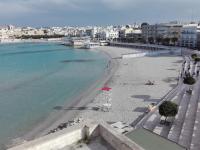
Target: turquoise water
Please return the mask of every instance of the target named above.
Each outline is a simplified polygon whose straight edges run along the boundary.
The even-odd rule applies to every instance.
[[[76,95],[93,83],[102,75],[108,61],[106,56],[98,52],[93,52],[85,50],[78,50],[60,45],[43,43],[31,44],[10,44],[0,45],[0,145],[7,143],[11,139],[15,138],[22,135],[26,132],[32,129],[34,124],[48,116],[49,113],[53,111],[53,107],[61,105],[72,99],[72,97]],[[75,60],[73,61],[65,61],[67,60]],[[86,60],[88,61],[81,61]]]

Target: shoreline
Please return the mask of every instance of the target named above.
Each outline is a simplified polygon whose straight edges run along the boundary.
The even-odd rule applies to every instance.
[[[83,107],[87,105],[92,102],[96,95],[100,92],[99,89],[106,84],[107,84],[114,74],[118,68],[118,61],[114,59],[112,59],[112,56],[104,50],[95,49],[95,51],[99,51],[99,52],[104,54],[108,59],[111,63],[108,69],[106,67],[103,73],[99,79],[98,79],[91,85],[77,96],[73,97],[71,101],[66,103],[62,107],[66,108],[73,107]],[[73,120],[75,118],[79,115],[79,111],[65,110],[58,110],[57,112],[53,112],[49,114],[47,118],[43,121],[38,123],[35,128],[21,137],[19,137],[21,141],[22,140],[31,140],[45,135],[51,130],[57,127],[62,123]]]
[[[62,41],[63,43],[62,38],[48,38],[46,39],[6,39],[2,41],[0,41],[0,44],[13,44],[28,43],[62,43]]]
[[[77,96],[73,98],[70,103],[66,103],[63,107],[83,107],[87,106],[89,107],[94,106],[98,103],[102,104],[104,100],[97,97],[101,94],[100,88],[105,84],[111,87],[114,93],[112,98],[115,102],[113,104],[111,112],[107,113],[87,110],[60,110],[56,112],[51,113],[45,120],[36,124],[35,128],[23,136],[18,138],[23,138],[20,140],[26,140],[28,141],[46,135],[49,131],[58,127],[62,123],[73,120],[77,117],[80,117],[84,119],[101,119],[105,121],[112,122],[120,121],[125,122],[130,124],[136,122],[139,117],[144,113],[143,108],[152,102],[156,102],[160,100],[166,92],[174,88],[172,86],[175,82],[173,78],[178,76],[177,72],[179,68],[177,63],[175,66],[171,66],[175,61],[180,61],[180,56],[175,56],[173,59],[173,56],[148,57],[129,59],[115,59],[123,54],[128,53],[135,51],[139,51],[141,50],[113,47],[105,46],[95,49],[98,51],[102,52],[108,57],[111,62],[110,68],[105,68],[105,70],[101,77],[90,86]],[[155,79],[157,83],[155,86],[149,87],[144,85],[148,79],[153,80]],[[161,66],[157,66],[157,70],[154,69],[154,65],[158,65],[157,61],[161,61]],[[165,71],[166,71],[159,74],[159,71]],[[153,70],[148,70],[152,68]],[[156,91],[161,90],[158,92]]]

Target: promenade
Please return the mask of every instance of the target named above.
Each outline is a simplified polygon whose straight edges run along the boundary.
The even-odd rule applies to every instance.
[[[187,149],[194,150],[199,150],[200,148],[200,130],[199,132],[200,126],[200,113],[199,115],[200,109],[200,87],[199,70],[200,64],[199,62],[195,63],[189,56],[186,57],[184,57],[184,62],[183,62],[179,76],[179,81],[178,85],[173,91],[173,93],[168,93],[168,98],[164,99],[165,100],[169,100],[174,102],[178,104],[179,108],[178,109],[178,113],[175,118],[168,118],[168,120],[172,123],[168,126],[164,125],[160,123],[160,121],[165,119],[163,118],[159,115],[158,108],[153,112],[148,114],[148,115],[141,123],[142,126],[147,129],[161,136],[166,138],[187,148]],[[191,86],[189,85],[183,84],[183,78],[188,74],[196,79],[196,83],[195,84]],[[189,94],[188,91],[190,89],[192,90],[192,94]]]

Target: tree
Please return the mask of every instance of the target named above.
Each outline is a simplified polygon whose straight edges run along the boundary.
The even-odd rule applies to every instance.
[[[159,107],[159,113],[160,115],[165,117],[165,122],[166,124],[167,117],[172,117],[176,116],[176,115],[178,112],[178,105],[176,103],[169,101],[164,101]]]
[[[170,40],[173,42],[174,46],[175,46],[178,40],[178,38],[176,37],[174,37]]]
[[[197,54],[193,54],[192,53],[191,58],[195,59],[197,56]]]
[[[189,76],[187,77],[185,77],[183,81],[184,84],[192,85],[195,84],[196,81],[193,77]]]
[[[160,44],[162,42],[162,38],[161,37],[157,37],[156,40],[157,44]]]
[[[148,40],[149,43],[152,44],[154,43],[154,38],[153,37],[149,37]]]
[[[194,58],[195,63],[196,62],[199,62],[200,61],[200,57],[198,57]]]
[[[164,38],[163,41],[163,45],[169,45],[170,41],[170,38]]]

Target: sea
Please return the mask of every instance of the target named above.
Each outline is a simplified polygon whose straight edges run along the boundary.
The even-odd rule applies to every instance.
[[[88,88],[94,83],[103,75],[108,62],[108,57],[104,54],[98,51],[80,49],[76,49],[58,44],[54,43],[21,43],[17,44],[1,44],[0,47],[0,150],[5,149],[5,145],[9,143],[13,139],[19,137],[32,130],[37,123],[43,121],[53,111],[56,106],[61,106],[73,100],[73,98]]]

